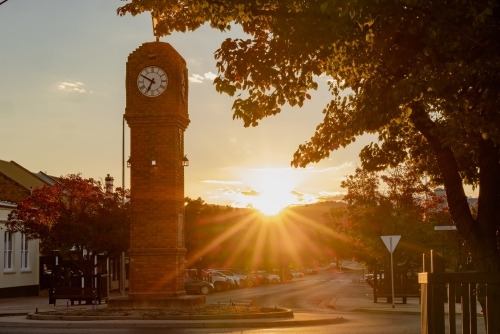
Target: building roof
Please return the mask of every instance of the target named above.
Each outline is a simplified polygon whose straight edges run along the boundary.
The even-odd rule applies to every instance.
[[[7,162],[9,161],[0,160],[0,172],[12,180],[16,182],[24,187],[28,189],[33,188],[40,188],[44,185],[49,183],[45,181],[35,174],[32,173],[20,165],[13,161]]]
[[[41,171],[35,174],[35,175],[50,185],[55,185],[56,183],[60,183],[57,179],[56,177],[48,175],[45,173]]]

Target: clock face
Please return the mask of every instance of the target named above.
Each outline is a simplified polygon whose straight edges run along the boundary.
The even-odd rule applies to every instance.
[[[164,70],[156,66],[148,66],[142,69],[137,78],[137,85],[140,92],[144,95],[148,97],[155,97],[160,95],[166,90],[168,83],[168,79],[167,75]]]

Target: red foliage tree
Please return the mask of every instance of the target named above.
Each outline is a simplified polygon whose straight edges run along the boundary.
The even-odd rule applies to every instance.
[[[127,249],[129,245],[130,217],[128,204],[124,200],[127,192],[118,187],[114,192],[106,192],[101,182],[82,178],[80,174],[73,174],[58,179],[59,183],[52,186],[48,185],[35,189],[32,194],[22,202],[9,215],[6,225],[8,230],[13,233],[20,232],[26,235],[28,239],[40,239],[42,250],[58,250],[62,256],[68,257],[75,266],[85,274],[91,274],[94,267],[101,263],[95,260],[96,255],[114,256]]]

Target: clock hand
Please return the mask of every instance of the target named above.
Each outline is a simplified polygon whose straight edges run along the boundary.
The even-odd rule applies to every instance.
[[[153,79],[151,79],[141,74],[141,76],[150,81],[151,82],[155,80]]]
[[[153,83],[155,83],[154,77],[153,79],[147,79],[150,80],[150,83],[148,87],[146,92],[148,92],[150,89]]]

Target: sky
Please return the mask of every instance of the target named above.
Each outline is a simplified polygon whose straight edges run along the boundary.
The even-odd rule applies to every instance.
[[[0,159],[17,162],[32,172],[42,171],[54,176],[81,173],[84,178],[103,179],[108,174],[114,177],[116,187],[122,185],[122,119],[125,109],[125,66],[128,55],[143,43],[154,41],[150,14],[118,17],[115,10],[127,2],[116,0],[92,0],[78,1],[56,0],[9,0],[0,6]],[[358,154],[362,147],[375,138],[367,136],[361,137],[352,145],[335,151],[326,159],[305,169],[290,168],[293,154],[300,144],[310,139],[322,118],[322,110],[331,98],[326,85],[327,77],[318,77],[319,90],[309,92],[312,98],[302,107],[284,108],[281,114],[262,120],[257,128],[243,128],[243,121],[232,119],[233,98],[216,92],[212,80],[217,74],[213,55],[225,38],[245,38],[236,25],[230,32],[223,33],[204,27],[194,32],[178,33],[161,38],[162,42],[170,43],[186,60],[189,73],[189,114],[191,122],[185,134],[185,152],[190,162],[185,171],[185,195],[192,198],[200,197],[208,203],[244,207],[249,204],[263,208],[270,202],[281,205],[310,203],[320,200],[341,199],[345,191],[339,184],[360,165]],[[129,133],[126,127],[125,157],[129,151]],[[127,168],[125,174],[125,188],[130,184]]]

